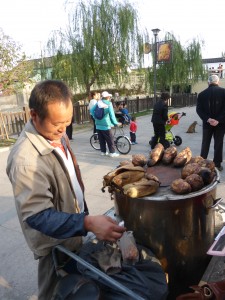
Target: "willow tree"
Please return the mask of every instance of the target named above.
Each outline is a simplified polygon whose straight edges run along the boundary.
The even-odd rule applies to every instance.
[[[137,12],[130,4],[126,2],[122,4],[111,0],[103,0],[99,1],[95,0],[93,1],[82,1],[77,4],[73,12],[69,16],[69,24],[66,31],[61,30],[54,32],[48,42],[48,50],[53,57],[53,77],[56,78],[66,80],[70,86],[76,90],[81,89],[89,94],[91,87],[95,84],[99,87],[104,84],[112,82],[116,84],[121,76],[126,75],[130,62],[135,62],[141,65],[143,51],[142,48],[142,38],[139,33]]]
[[[21,50],[21,45],[13,40],[13,39],[5,34],[0,27],[0,90],[3,95],[7,95],[12,94],[19,90],[23,88],[26,83],[30,81],[30,77],[33,67],[32,63],[26,61],[26,56]]]
[[[171,34],[167,34],[164,39],[166,41],[170,41],[172,48],[172,56],[170,61],[157,64],[157,90],[164,90],[168,89],[172,90],[173,87],[177,87],[180,93],[186,91],[188,87],[196,83],[200,79],[206,79],[206,73],[202,61],[201,46],[201,42],[195,39],[189,42],[186,46],[182,46],[180,42]],[[149,76],[150,86],[153,86],[153,70],[149,68]]]

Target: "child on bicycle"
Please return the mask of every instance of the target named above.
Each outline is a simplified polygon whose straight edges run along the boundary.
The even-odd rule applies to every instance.
[[[126,102],[122,103],[119,109],[122,114],[121,121],[122,124],[130,124],[131,116],[130,117],[129,112],[127,108],[127,104],[125,103]]]
[[[133,145],[137,144],[136,139],[136,134],[137,128],[136,117],[134,116],[131,117],[130,126],[130,140],[132,145]]]

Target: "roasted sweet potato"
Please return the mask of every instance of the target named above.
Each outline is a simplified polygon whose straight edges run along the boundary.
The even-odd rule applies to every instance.
[[[109,172],[105,175],[104,174],[103,181],[103,189],[111,184],[114,177],[124,172],[129,171],[140,171],[144,173],[145,172],[143,168],[139,166],[133,166],[133,164],[131,165],[125,165],[117,168]]]
[[[117,175],[112,179],[112,183],[119,187],[121,187],[129,183],[132,183],[138,181],[142,178],[143,178],[145,174],[144,171],[140,171],[136,170],[138,171],[129,171],[123,172]]]
[[[121,161],[120,164],[120,166],[125,166],[129,165],[130,166],[134,166],[131,160],[124,160],[126,161]]]
[[[199,172],[198,175],[200,175],[202,178],[205,185],[207,185],[211,183],[216,175],[215,171],[211,171],[210,169],[205,167],[201,167]]]
[[[184,180],[180,178],[175,180],[174,180],[171,185],[171,190],[177,194],[186,194],[191,192],[191,185],[187,182]]]
[[[206,159],[204,159],[200,161],[199,164],[201,167],[205,167],[210,169],[212,171],[216,170],[215,169],[215,164],[212,160]]]
[[[142,185],[148,182],[149,180],[146,178],[144,177],[139,180],[135,182],[131,183],[129,183],[123,186],[123,191],[125,195],[127,191],[127,190],[132,187],[134,186],[141,185]]]
[[[185,179],[186,182],[190,184],[191,188],[191,190],[192,192],[197,191],[203,188],[204,184],[203,180],[201,176],[197,174],[192,174],[188,176]]]
[[[164,155],[163,153],[162,161],[164,164],[168,164],[172,163],[172,162],[176,156],[177,154],[177,150],[175,146],[170,146],[170,147],[164,150]]]
[[[182,150],[182,151],[178,153],[173,162],[175,167],[182,167],[187,163],[189,162],[192,156],[192,153],[189,147],[186,147],[186,148]]]
[[[155,147],[150,153],[150,159],[148,161],[148,165],[149,167],[154,165],[158,162],[161,161],[162,157],[163,157],[164,149],[163,145],[160,143],[158,143]]]
[[[159,178],[156,176],[150,173],[146,173],[145,176],[145,178],[149,179],[147,180],[152,180],[158,182],[160,184]]]
[[[188,164],[191,159],[192,157],[192,152],[190,148],[188,147],[185,148],[185,149],[187,157],[187,162]]]
[[[159,183],[158,183],[155,181],[151,180],[147,180],[147,182],[135,182],[134,184],[127,186],[129,187],[124,186],[124,194],[131,198],[137,198],[147,196],[153,194],[157,191],[159,187]]]
[[[194,156],[196,157],[191,157],[190,161],[188,162],[191,163],[198,163],[204,160],[204,158],[200,156]]]
[[[134,166],[141,166],[141,167],[145,166],[147,162],[147,157],[146,159],[145,155],[141,154],[136,154],[132,155],[132,162]]]
[[[201,170],[201,166],[197,163],[190,163],[186,164],[183,168],[181,172],[181,178],[184,179],[188,176],[195,173],[196,174],[198,174],[200,171]]]

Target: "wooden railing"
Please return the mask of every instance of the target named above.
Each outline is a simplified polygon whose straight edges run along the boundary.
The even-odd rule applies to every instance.
[[[2,112],[0,120],[0,138],[7,138],[10,136],[17,135],[18,137],[24,127],[25,123],[28,121],[30,116],[28,107],[24,107],[24,111],[14,112]],[[153,109],[154,103],[154,99],[147,96],[146,98],[126,99],[126,98],[122,101],[126,101],[128,110],[130,114],[138,113],[140,112],[149,111]],[[169,106],[174,107],[181,107],[192,106],[196,105],[197,99],[197,94],[173,94],[170,101]],[[74,108],[74,122],[78,124],[83,124],[91,121],[89,112],[88,108],[88,104],[82,104],[76,103],[73,108]]]
[[[153,109],[154,103],[154,99],[147,96],[148,97],[142,98],[137,97],[136,99],[126,99],[126,97],[123,101],[127,102],[127,107],[130,114],[138,113],[140,112],[149,111]],[[197,94],[173,94],[171,98],[171,100],[169,104],[171,107],[180,107],[195,106],[197,102]],[[74,106],[74,118],[76,123],[79,124],[83,124],[87,122],[90,122],[90,114],[88,110],[88,104],[82,104],[76,103]]]
[[[23,111],[13,112],[3,112],[1,113],[0,126],[0,138],[7,138],[10,136],[16,135],[19,136],[19,135],[22,131],[24,127],[30,116],[28,107],[24,107],[24,109]]]

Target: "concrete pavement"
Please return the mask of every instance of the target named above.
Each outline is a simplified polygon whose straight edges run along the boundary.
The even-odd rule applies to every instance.
[[[5,148],[0,154],[0,238],[1,242],[0,253],[0,300],[37,300],[37,262],[34,260],[31,252],[27,246],[20,228],[15,208],[11,186],[5,172],[7,158],[10,150]],[[86,198],[89,208],[91,214],[102,214],[114,205],[108,193],[102,193],[101,189],[103,176],[112,169],[117,166],[120,161],[130,159],[133,154],[141,153],[148,156],[150,149],[148,142],[153,134],[152,124],[149,115],[137,118],[138,125],[137,140],[138,144],[133,146],[129,154],[114,158],[100,156],[100,152],[93,149],[90,145],[89,140],[92,133],[92,128],[76,132],[76,126],[71,144],[79,162],[86,189]],[[201,122],[195,111],[195,107],[184,107],[186,108],[176,109],[170,111],[186,112],[186,116],[181,119],[179,125],[173,128],[174,133],[182,137],[183,141],[182,145],[177,148],[181,150],[187,146],[190,147],[194,156],[200,153],[202,126],[196,125],[196,133],[190,134],[186,133],[189,126],[193,121]],[[217,196],[222,197],[225,190],[225,170],[221,174],[220,182],[217,187]],[[208,158],[212,159],[213,155],[213,141]],[[126,130],[127,134],[129,134],[127,127]]]

